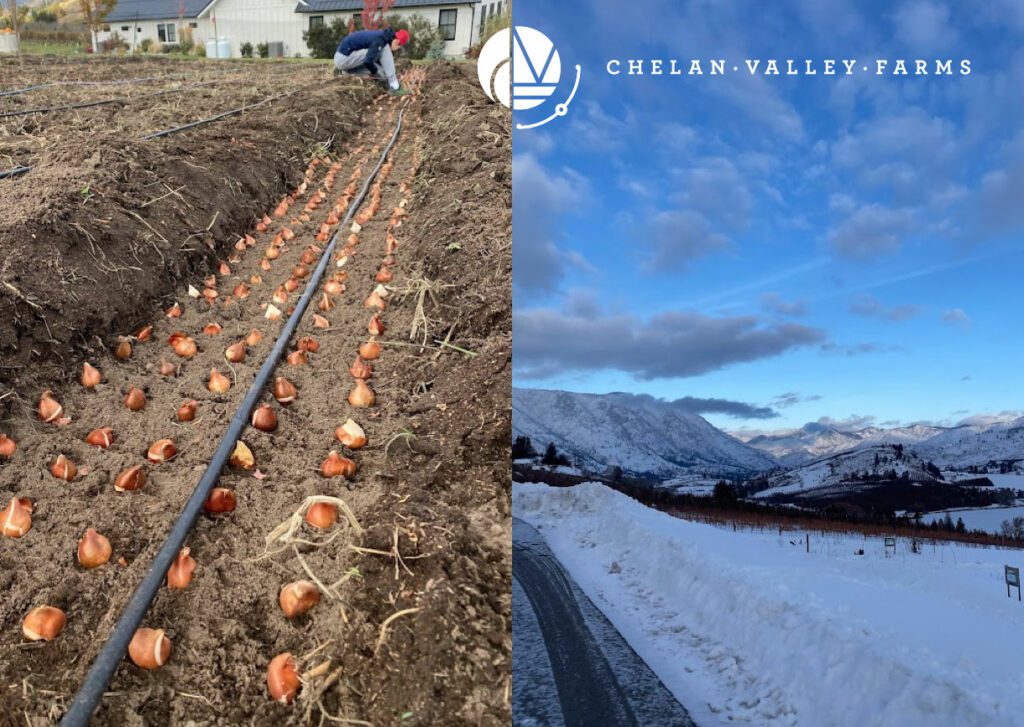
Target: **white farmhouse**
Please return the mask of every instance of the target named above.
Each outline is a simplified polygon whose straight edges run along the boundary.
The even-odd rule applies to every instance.
[[[272,57],[310,56],[310,51],[302,36],[304,31],[321,24],[329,24],[336,18],[347,20],[362,13],[363,0],[120,0],[105,20],[109,30],[99,35],[100,42],[116,33],[133,48],[139,48],[144,40],[164,44],[180,43],[184,32],[198,45],[211,48],[207,41],[220,39],[221,55],[230,48],[230,57],[239,57],[241,45],[267,43]],[[487,18],[502,12],[507,1],[455,0],[443,3],[436,0],[397,0],[389,13],[405,17],[420,15],[444,33],[446,56],[463,55],[476,40]]]

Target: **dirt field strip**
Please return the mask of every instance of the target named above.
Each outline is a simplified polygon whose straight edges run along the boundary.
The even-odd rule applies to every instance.
[[[416,89],[398,138],[352,227],[345,228],[309,311],[288,343],[289,357],[272,379],[240,439],[247,447],[222,473],[207,513],[189,534],[183,572],[196,565],[183,589],[161,587],[141,625],[164,631],[171,653],[154,672],[120,660],[95,724],[322,724],[342,719],[378,724],[500,724],[508,722],[508,481],[510,141],[508,112],[482,101],[473,77],[458,68],[411,69],[404,81]],[[0,607],[0,713],[16,724],[47,724],[62,715],[203,471],[319,256],[394,126],[398,106],[391,100],[351,91],[313,90],[267,109],[147,145],[147,155],[190,155],[214,143],[249,151],[254,164],[265,163],[261,139],[244,131],[253,124],[305,123],[311,99],[364,99],[363,114],[346,132],[327,131],[295,161],[287,198],[266,196],[255,223],[236,224],[235,196],[211,195],[213,204],[175,227],[178,211],[203,201],[172,176],[132,192],[125,210],[145,248],[117,277],[136,278],[153,268],[171,271],[178,292],[155,318],[140,310],[127,338],[108,338],[87,357],[103,380],[93,388],[42,378],[23,403],[24,383],[4,401],[22,414],[0,425],[17,446],[12,458],[0,461],[0,508],[16,495],[33,500],[31,530],[19,539],[0,538],[0,585],[10,596]],[[55,640],[24,645],[21,619],[42,603],[65,611],[67,625]],[[291,654],[302,682],[291,706],[274,703],[268,693],[268,669],[281,654]],[[88,570],[77,562],[76,545],[90,527],[110,542],[110,562]],[[39,421],[35,411],[44,381],[71,421],[63,427]],[[71,219],[94,237],[98,259],[121,264],[110,239],[72,210]],[[111,483],[137,465],[147,474],[142,489],[117,493]],[[113,442],[104,450],[84,441],[109,426]],[[40,300],[35,288],[10,280],[28,301]],[[374,397],[370,406],[349,396],[364,386]],[[311,582],[318,601],[302,614],[309,591],[300,581]],[[218,170],[213,153],[189,162]],[[89,182],[108,201],[109,181]],[[61,335],[46,298],[47,323]],[[122,361],[115,354],[127,344],[132,353]],[[197,262],[180,268],[183,253]]]

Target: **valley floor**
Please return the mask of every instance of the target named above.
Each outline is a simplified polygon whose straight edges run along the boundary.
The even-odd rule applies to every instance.
[[[526,483],[513,485],[513,515],[535,525],[572,578],[700,724],[855,725],[1024,725],[1018,699],[1024,680],[1024,605],[1006,596],[1003,565],[1024,566],[1022,551],[928,544],[921,553],[911,553],[909,541],[899,539],[895,553],[887,556],[881,539],[811,532],[809,553],[805,552],[805,532],[739,532],[681,520],[648,508],[604,486],[590,483],[564,489]]]

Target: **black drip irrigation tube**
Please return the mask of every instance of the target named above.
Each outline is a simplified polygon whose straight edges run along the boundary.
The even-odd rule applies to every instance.
[[[58,111],[81,109],[111,104],[124,104],[128,102],[126,98],[113,99],[103,100],[49,107],[27,109],[0,113],[0,118],[8,118],[20,116]]]
[[[236,115],[263,105],[295,94],[304,89],[296,89],[291,91],[266,98],[261,101],[180,126],[147,135],[139,138],[145,141],[164,137],[182,131],[210,123],[232,115]],[[30,171],[35,167],[29,166],[20,166],[9,170],[0,171],[0,179],[15,177]],[[125,103],[129,100],[121,99],[116,100],[96,102],[79,106],[71,106],[62,108],[80,108],[86,106],[94,106],[109,103]],[[0,114],[0,118],[44,111],[53,110],[54,109],[38,109],[29,111]],[[159,95],[168,92],[158,92],[147,96]],[[209,85],[205,83],[196,85]]]
[[[168,570],[192,529],[212,488],[216,483],[267,384],[317,289],[336,247],[338,239],[362,202],[400,133],[405,109],[403,104],[392,136],[324,252],[293,312],[286,322],[273,348],[261,367],[221,440],[207,468],[146,573],[115,625],[111,634],[93,663],[77,693],[60,723],[61,727],[86,727],[99,704],[110,680],[122,660],[130,642],[164,581]]]
[[[0,179],[3,179],[18,176],[28,172],[34,167],[28,166],[19,166],[8,170],[0,171]]]
[[[141,137],[142,140],[150,140],[163,137],[178,132],[216,121],[226,117],[239,114],[243,112],[263,105],[282,98],[292,95],[303,89],[297,89],[292,91],[287,92],[263,99],[259,102],[224,112],[214,116],[162,131],[157,132]]]

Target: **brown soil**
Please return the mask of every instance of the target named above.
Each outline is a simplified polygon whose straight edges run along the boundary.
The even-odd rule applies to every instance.
[[[332,299],[328,329],[314,328],[310,309],[296,336],[313,336],[321,346],[305,367],[282,364],[278,371],[300,389],[296,402],[285,408],[266,396],[280,419],[276,432],[245,431],[261,475],[226,469],[219,484],[236,490],[239,507],[227,516],[201,518],[187,543],[200,566],[187,590],[160,592],[144,623],[167,631],[175,646],[170,662],[155,673],[122,664],[96,717],[95,724],[322,724],[328,715],[378,724],[497,724],[510,722],[510,388],[511,158],[509,113],[483,100],[466,66],[431,66],[380,185],[381,202],[345,266],[347,290]],[[16,494],[34,500],[33,527],[23,538],[0,541],[0,724],[47,724],[62,714],[211,455],[282,323],[265,320],[262,309],[306,249],[350,178],[361,184],[393,126],[397,103],[357,84],[332,82],[241,116],[158,142],[118,143],[114,137],[99,137],[93,163],[82,146],[49,150],[46,167],[7,184],[0,251],[12,263],[1,275],[19,291],[0,300],[8,324],[0,328],[9,417],[0,428],[19,443],[13,459],[0,465],[0,507]],[[346,403],[352,363],[371,314],[362,303],[373,288],[389,231],[397,240],[381,356],[372,375],[376,405],[359,410]],[[352,508],[363,534],[343,522],[322,533],[302,525],[299,542],[267,557],[266,536],[313,494],[340,497]],[[305,195],[264,234],[253,233],[253,222],[299,183],[315,143],[329,142],[340,169],[332,191],[304,225],[292,221],[324,179],[330,164],[320,163]],[[285,650],[298,657],[309,676],[295,705],[276,705],[267,695],[265,676],[268,661]],[[117,494],[111,484],[118,471],[142,461],[151,441],[172,437],[180,453],[171,462],[148,466],[149,480],[141,491]],[[329,591],[308,615],[288,622],[276,604],[281,585],[312,573]],[[30,608],[43,602],[65,609],[69,625],[53,643],[28,644],[21,639],[20,621]],[[247,230],[259,240],[217,285],[220,296],[213,306],[188,297]],[[88,526],[110,538],[115,559],[97,570],[83,570],[74,559],[75,543]],[[32,411],[42,387],[52,388],[73,421],[65,426],[42,424]],[[354,481],[322,478],[318,465],[335,448],[359,464]],[[136,342],[132,359],[121,363],[108,353],[117,338],[147,323],[155,324],[152,341]],[[350,416],[366,428],[369,446],[346,452],[332,432]],[[298,233],[269,271],[259,270],[262,251],[285,225]],[[222,350],[257,327],[266,337],[230,370]],[[193,336],[201,351],[191,360],[178,359],[165,342],[173,330]],[[47,465],[62,452],[82,468],[71,484],[52,478]],[[103,370],[105,383],[88,392],[76,383],[83,356]],[[98,426],[113,426],[116,442],[105,452],[83,443],[84,435]],[[226,395],[207,392],[206,381],[214,366],[236,381]],[[141,412],[129,412],[120,401],[132,385],[145,389],[149,402]],[[200,401],[196,422],[179,424],[173,413],[185,398]],[[259,274],[248,299],[225,301],[235,284]],[[176,378],[158,375],[161,360],[180,364]],[[184,311],[176,320],[161,314],[175,300]],[[224,327],[217,337],[200,332],[211,321]],[[390,217],[405,198],[407,216]]]

